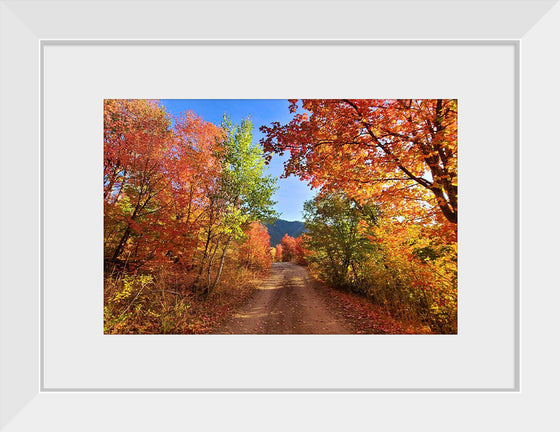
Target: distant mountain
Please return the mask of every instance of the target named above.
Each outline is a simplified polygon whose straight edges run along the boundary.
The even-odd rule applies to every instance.
[[[267,229],[270,236],[270,240],[271,246],[275,246],[280,243],[285,234],[295,238],[305,231],[305,227],[303,222],[297,221],[288,221],[279,219],[272,224],[266,224]]]

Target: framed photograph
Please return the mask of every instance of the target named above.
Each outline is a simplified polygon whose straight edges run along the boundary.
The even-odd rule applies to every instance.
[[[0,416],[2,430],[165,430],[182,426],[205,430],[361,429],[370,426],[394,430],[440,430],[553,429],[559,425],[551,410],[558,403],[554,320],[558,294],[553,282],[555,232],[547,222],[555,171],[545,165],[558,154],[553,132],[556,116],[558,60],[553,54],[559,39],[560,8],[555,1],[400,1],[390,2],[118,2],[1,2],[1,263]]]

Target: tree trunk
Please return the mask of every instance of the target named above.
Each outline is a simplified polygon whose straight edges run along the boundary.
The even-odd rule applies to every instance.
[[[123,235],[116,249],[111,262],[115,263],[119,256],[122,252],[124,245],[128,239],[131,233],[131,222],[127,221],[127,226]],[[130,220],[135,221],[138,215],[145,207],[151,199],[151,195],[149,195],[144,204],[140,205],[141,200],[144,195],[140,194],[137,203],[132,215],[131,214]]]
[[[210,293],[211,289],[211,272],[214,260],[219,247],[219,239],[218,239],[215,246],[210,259],[207,271],[207,281],[204,293],[206,295]]]
[[[196,278],[193,284],[193,289],[196,293],[197,287],[200,280],[200,278],[203,272],[205,262],[208,256],[208,252],[211,236],[211,228],[209,228],[204,250],[200,265],[200,268]]]
[[[124,247],[124,245],[128,239],[131,233],[131,229],[130,224],[128,224],[114,253],[111,261],[115,264]]]
[[[231,241],[231,237],[228,237],[228,239],[222,251],[219,268],[218,267],[218,272],[216,276],[213,284],[211,288],[211,290],[215,289],[219,281],[222,271],[226,253],[228,248]]]

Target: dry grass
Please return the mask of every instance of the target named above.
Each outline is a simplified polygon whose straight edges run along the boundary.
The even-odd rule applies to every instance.
[[[104,297],[104,334],[200,334],[211,333],[228,316],[229,312],[243,304],[253,292],[261,276],[243,268],[226,268],[219,286],[208,296],[204,298],[188,289],[194,279],[194,275],[186,275],[175,269],[167,267],[142,274],[120,274],[107,276],[105,280]]]

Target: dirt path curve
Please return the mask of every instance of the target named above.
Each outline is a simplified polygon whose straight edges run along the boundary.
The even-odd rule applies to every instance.
[[[235,313],[216,333],[227,334],[349,334],[353,333],[349,325],[336,318],[329,309],[325,299],[317,290],[318,284],[305,268],[293,263],[273,263],[270,275],[262,284],[244,307]]]

